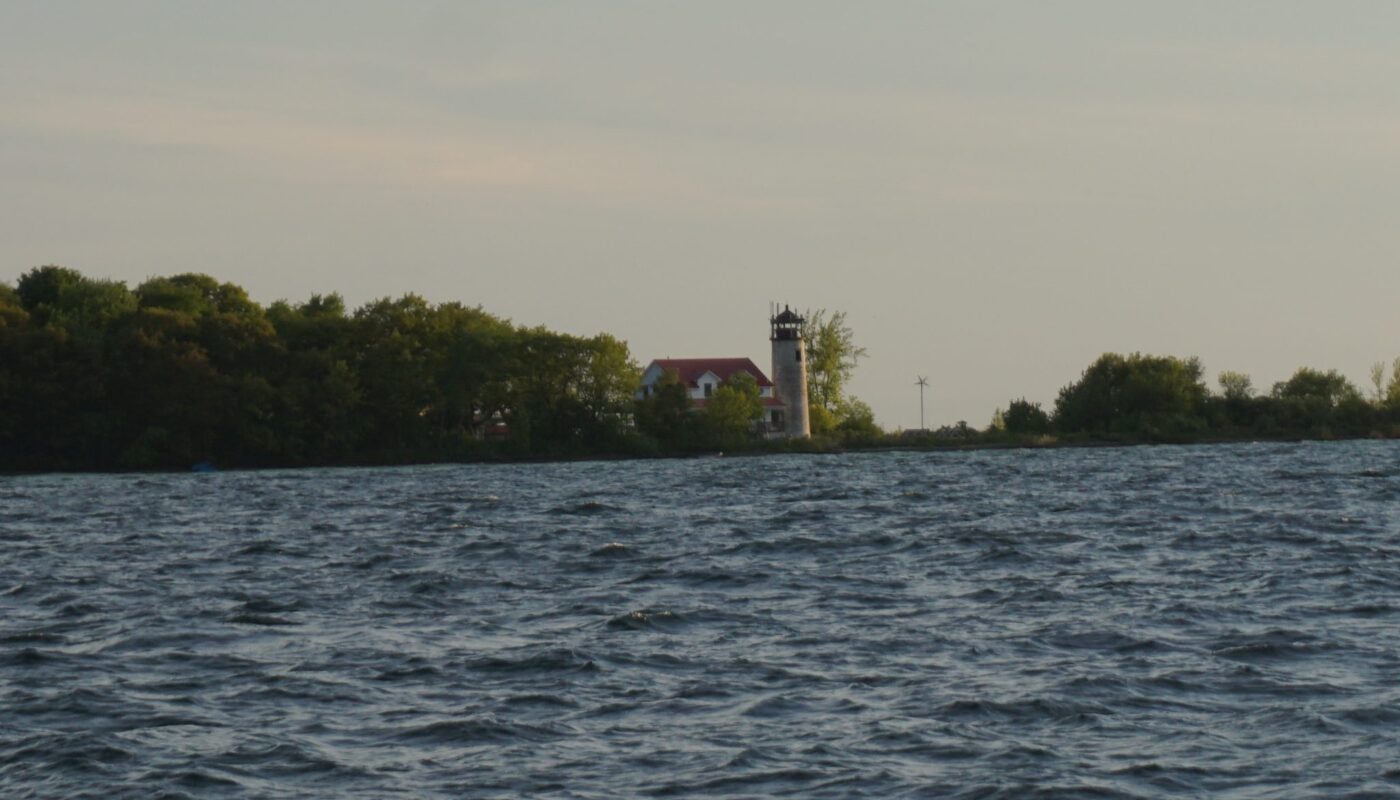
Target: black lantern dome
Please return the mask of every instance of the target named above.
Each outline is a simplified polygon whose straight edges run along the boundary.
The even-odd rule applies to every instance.
[[[783,310],[770,318],[771,332],[770,340],[793,340],[801,338],[801,327],[806,320],[785,305]]]

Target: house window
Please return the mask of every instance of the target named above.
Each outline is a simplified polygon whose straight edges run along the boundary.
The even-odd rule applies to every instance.
[[[781,427],[784,422],[783,411],[774,409],[771,413],[771,422],[774,427]]]
[[[713,388],[713,384],[709,383],[705,383],[703,387],[704,396],[707,398],[711,397]]]

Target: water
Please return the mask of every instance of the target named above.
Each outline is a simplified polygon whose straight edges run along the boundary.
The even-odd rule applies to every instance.
[[[0,477],[0,797],[626,797],[1348,797],[1400,796],[1400,445],[1357,443],[955,453],[895,453],[671,461],[127,476]]]

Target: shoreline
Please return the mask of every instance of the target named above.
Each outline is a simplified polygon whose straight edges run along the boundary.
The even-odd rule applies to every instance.
[[[0,469],[0,477],[21,477],[45,475],[165,475],[331,469],[361,469],[461,465],[564,464],[568,463],[725,458],[756,458],[785,455],[829,456],[860,453],[915,452],[971,452],[995,450],[1103,449],[1165,446],[1212,446],[1234,444],[1287,444],[1365,441],[1396,441],[1400,436],[1370,434],[1353,436],[1279,436],[1205,437],[1197,439],[1079,439],[1039,441],[946,441],[934,444],[873,444],[865,446],[818,439],[794,440],[803,444],[776,447],[762,446],[731,451],[711,451],[644,453],[601,452],[597,453],[517,456],[497,454],[476,457],[368,460],[343,463],[215,466],[212,470],[173,467],[133,469],[113,468],[93,468],[14,470]]]

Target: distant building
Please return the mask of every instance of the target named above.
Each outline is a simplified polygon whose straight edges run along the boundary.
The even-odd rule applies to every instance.
[[[789,438],[808,438],[810,434],[805,344],[802,333],[803,318],[785,306],[783,311],[770,317],[770,339],[772,347],[772,369],[778,397],[786,403],[785,435]]]
[[[657,383],[667,371],[675,371],[688,392],[693,410],[703,409],[709,397],[726,381],[741,371],[750,375],[757,384],[764,413],[758,432],[771,438],[804,438],[810,435],[808,411],[805,349],[801,333],[803,318],[787,309],[770,317],[774,380],[770,380],[749,358],[698,358],[653,360],[644,371],[637,397],[641,399],[651,395]]]

